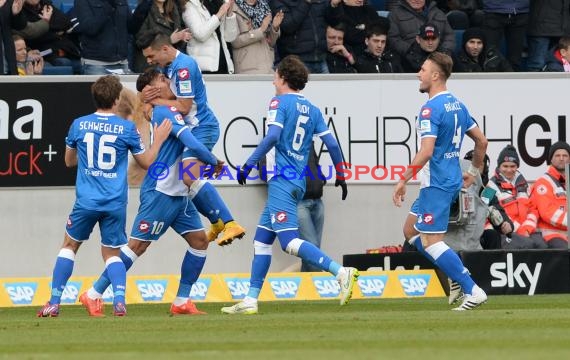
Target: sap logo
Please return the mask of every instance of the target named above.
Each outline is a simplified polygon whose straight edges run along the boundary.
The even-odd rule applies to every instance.
[[[360,276],[357,282],[363,296],[366,297],[381,297],[385,288],[388,279],[388,275],[377,275],[375,276]]]
[[[82,282],[68,282],[65,288],[62,293],[61,298],[61,303],[66,303],[71,304],[75,303],[78,297],[80,289],[81,289]],[[50,282],[49,286],[51,289],[52,285]]]
[[[37,288],[37,283],[33,282],[28,282],[24,283],[5,283],[4,285],[7,292],[13,304],[18,305],[27,305],[31,304],[35,293]]]
[[[431,275],[425,274],[416,274],[414,275],[399,275],[398,278],[401,285],[404,291],[407,296],[422,296],[424,295],[430,280]]]
[[[534,272],[532,272],[526,263],[519,263],[515,268],[513,262],[513,254],[508,252],[506,262],[500,262],[491,264],[490,269],[490,274],[495,280],[491,280],[491,287],[504,287],[505,285],[511,288],[515,287],[515,284],[522,288],[526,288],[526,285],[523,273],[529,283],[529,288],[528,295],[534,295],[542,267],[542,263],[538,262],[535,266]]]
[[[247,294],[249,290],[250,285],[249,280],[236,278],[229,278],[225,280],[230,292],[232,299],[243,299]]]
[[[206,297],[211,281],[211,279],[207,278],[205,279],[200,279],[196,281],[191,288],[190,297],[193,300],[204,300]]]
[[[168,280],[136,280],[136,284],[140,294],[144,301],[162,301],[167,285]]]
[[[276,298],[295,298],[299,287],[300,279],[296,277],[294,278],[269,278],[268,281],[274,294]]]
[[[108,303],[112,303],[114,298],[113,290],[111,285],[107,287],[102,295],[103,302]]]
[[[327,298],[338,297],[340,292],[340,286],[337,280],[332,276],[314,276],[313,279],[313,283],[318,293],[322,297]]]

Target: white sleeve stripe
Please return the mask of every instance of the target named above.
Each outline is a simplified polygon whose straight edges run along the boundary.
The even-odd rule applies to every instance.
[[[421,138],[429,138],[427,137],[432,138],[437,138],[437,135],[434,135],[428,134],[426,135],[422,135]]]
[[[267,126],[271,125],[275,125],[280,127],[283,128],[283,124],[276,122],[271,122],[267,124],[269,125]]]
[[[473,125],[467,129],[467,131],[472,130],[470,129],[474,129],[472,128],[479,126],[475,123],[473,123]]]
[[[132,155],[138,155],[143,153],[147,150],[146,149],[142,149],[142,151],[134,153],[133,151]]]
[[[330,128],[329,130],[327,130],[321,133],[315,134],[315,136],[321,137],[327,134],[330,134],[331,132]]]
[[[177,139],[181,133],[185,130],[188,129],[187,126],[183,126],[176,134]]]
[[[67,144],[66,143],[66,147],[73,150],[76,150],[76,147],[73,147]]]

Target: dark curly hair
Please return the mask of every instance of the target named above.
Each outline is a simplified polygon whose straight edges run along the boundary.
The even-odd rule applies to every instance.
[[[293,55],[289,55],[282,60],[277,67],[277,71],[280,77],[282,77],[291,89],[296,91],[303,90],[308,80],[309,71],[299,57]]]

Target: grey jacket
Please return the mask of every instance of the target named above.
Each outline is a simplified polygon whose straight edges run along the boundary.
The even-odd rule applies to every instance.
[[[452,54],[455,49],[455,34],[447,20],[446,16],[437,6],[436,2],[432,2],[426,5],[428,10],[424,12],[415,12],[405,0],[401,0],[398,6],[389,14],[390,26],[388,37],[388,44],[400,57],[404,57],[410,46],[414,43],[420,27],[427,22],[434,24],[438,29],[440,33],[440,49]]]

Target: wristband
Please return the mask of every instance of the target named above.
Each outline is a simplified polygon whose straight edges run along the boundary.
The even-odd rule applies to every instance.
[[[475,167],[471,164],[468,170],[467,171],[468,174],[475,177],[480,173],[478,168]]]

